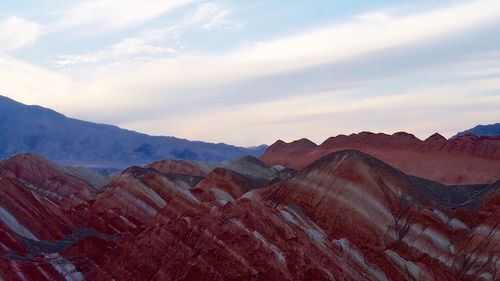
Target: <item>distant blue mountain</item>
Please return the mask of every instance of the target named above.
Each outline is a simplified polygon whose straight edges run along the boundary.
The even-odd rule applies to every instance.
[[[467,134],[473,134],[477,136],[500,136],[500,123],[494,123],[496,124],[484,125],[480,125],[476,126],[473,128],[458,133],[453,137],[461,136]]]
[[[233,159],[245,155],[260,156],[268,146],[260,146],[252,148],[244,148],[220,143],[216,144],[162,136],[152,136],[109,125],[93,123],[70,118],[52,110],[38,106],[28,106],[6,97],[0,96],[0,159],[6,158],[15,154],[23,152],[36,152],[52,160],[63,164],[96,167],[114,167],[118,168],[146,163],[166,158],[216,162]]]

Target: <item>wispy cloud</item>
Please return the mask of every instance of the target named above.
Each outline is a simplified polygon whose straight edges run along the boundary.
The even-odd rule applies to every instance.
[[[2,22],[0,22],[0,51],[12,51],[34,42],[40,35],[40,27],[37,23],[15,16],[11,16],[13,17],[9,17]]]
[[[63,54],[58,56],[54,63],[59,68],[63,68],[80,64],[104,64],[109,63],[113,64],[140,60],[147,62],[157,59],[164,58],[168,54],[170,58],[174,54],[181,55],[190,51],[185,50],[179,38],[191,29],[202,29],[209,32],[215,30],[232,28],[238,26],[238,23],[230,19],[231,10],[216,3],[210,2],[205,2],[194,6],[196,7],[175,23],[162,27],[150,29],[141,32],[137,36],[124,39],[117,43],[97,51],[87,52],[76,54]]]
[[[113,0],[91,0],[72,5],[55,14],[55,20],[49,20],[43,23],[39,23],[16,16],[10,16],[0,22],[0,52],[6,52],[15,50],[30,44],[42,37],[54,32],[64,32],[73,36],[79,36],[94,35],[117,31],[145,23],[174,10],[181,7],[199,1],[197,0],[127,0],[118,2]],[[86,62],[93,62],[98,60],[109,61],[120,54],[127,55],[141,51],[146,55],[156,52],[162,53],[169,50],[157,46],[153,46],[141,38],[128,38],[104,50],[85,54],[66,56],[63,63]],[[226,12],[222,11],[215,6],[204,20],[211,18],[209,25],[221,24]]]
[[[357,18],[363,21],[372,22],[387,22],[394,18],[393,17],[389,11],[375,11],[377,12],[372,12],[364,14],[361,14],[356,17]]]
[[[55,63],[57,67],[62,68],[70,65],[83,64],[110,63],[121,63],[132,60],[141,60],[145,62],[156,58],[157,56],[176,53],[173,49],[149,44],[147,41],[141,38],[128,38],[103,50],[72,55],[60,55]]]
[[[63,111],[76,98],[78,98],[78,86],[71,78],[63,74],[55,72],[20,61],[0,53],[0,76],[2,80],[0,84],[0,95],[7,95],[26,103],[31,104],[45,104],[55,109]],[[50,102],[47,104],[47,101],[58,101],[56,102]]]
[[[386,95],[346,100],[344,97],[371,90],[371,87],[322,92],[311,92],[307,95],[278,100],[257,103],[232,105],[224,108],[206,108],[203,114],[196,113],[188,114],[177,113],[167,117],[144,121],[130,120],[121,124],[129,128],[148,128],[151,132],[159,134],[164,130],[193,139],[202,138],[216,142],[224,140],[244,145],[250,145],[258,143],[270,143],[279,138],[291,141],[306,136],[319,143],[331,136],[332,132],[348,134],[367,130],[379,132],[393,133],[399,131],[408,131],[408,124],[411,124],[411,132],[423,139],[437,131],[449,136],[466,127],[474,125],[478,115],[482,115],[483,120],[495,120],[500,104],[500,96],[482,95],[482,93],[500,88],[500,78],[484,80],[461,82],[453,85],[425,86],[415,90],[392,92]],[[234,132],[227,136],[217,129],[223,126]]]
[[[235,22],[228,19],[228,15],[230,14],[230,10],[212,2],[207,2],[199,5],[193,14],[186,18],[185,22],[180,25],[186,26],[199,26],[204,29],[208,31],[224,28],[236,25]]]
[[[218,77],[224,79],[235,79],[294,70],[343,60],[368,53],[418,41],[435,39],[441,36],[474,28],[500,19],[500,6],[496,0],[485,0],[466,3],[421,13],[401,16],[390,15],[381,12],[367,13],[355,17],[352,21],[311,29],[298,34],[273,40],[248,44],[244,48],[220,55],[204,55],[200,57],[186,59],[182,57],[175,61],[171,60],[157,63],[158,71],[171,71],[180,67],[185,68],[193,67],[192,79],[197,79],[214,81]],[[211,29],[225,22],[224,18],[228,11],[215,4],[209,2],[198,5],[194,13],[185,18],[177,24],[163,29],[154,30],[148,35],[142,38],[151,38],[151,34],[155,33],[158,38],[166,34],[182,32],[189,27],[197,25],[207,29]]]
[[[59,72],[33,68],[14,60],[3,61],[0,75],[9,77],[0,89],[14,93],[24,101],[35,103],[35,97],[51,96],[55,98],[42,100],[44,105],[59,109],[63,103],[65,110],[81,118],[118,124],[141,131],[214,141],[225,141],[241,144],[271,142],[276,138],[290,139],[307,136],[319,141],[332,134],[366,130],[394,131],[403,129],[412,131],[423,137],[432,129],[461,130],[479,120],[490,121],[500,114],[500,100],[496,94],[500,89],[498,53],[483,54],[499,48],[500,40],[473,37],[479,30],[496,34],[500,16],[498,0],[465,2],[404,14],[389,8],[352,16],[344,21],[321,25],[259,42],[255,40],[236,48],[211,51],[180,51],[174,46],[184,32],[206,30],[203,34],[212,34],[231,25],[232,9],[216,3],[206,2],[191,6],[175,22],[165,26],[151,26],[97,51],[60,56],[58,63],[71,69]],[[66,24],[71,31],[104,21],[104,31],[141,23],[157,14],[152,11],[151,16],[112,23],[100,15],[76,25]],[[229,128],[223,136],[216,126]],[[110,106],[120,108],[120,112],[109,110]],[[463,119],[474,114],[481,117]],[[474,52],[482,53],[475,56],[466,56]],[[489,43],[479,47],[485,40]]]
[[[45,27],[45,32],[52,32],[78,29],[85,35],[94,35],[92,34],[118,30],[144,23],[182,6],[195,2],[197,0],[125,0],[121,1],[107,0],[91,0],[89,1],[84,1],[63,11],[59,19]]]
[[[477,1],[470,3],[466,3],[417,14],[395,17],[387,21],[373,23],[357,19],[342,23],[320,27],[305,31],[299,34],[274,40],[250,44],[240,49],[221,54],[201,54],[197,56],[182,56],[165,60],[159,60],[152,65],[148,65],[148,73],[140,73],[143,69],[137,69],[136,76],[154,84],[154,80],[161,80],[165,87],[182,84],[203,83],[213,84],[292,71],[315,66],[338,62],[358,56],[399,46],[430,40],[438,40],[442,37],[472,29],[486,24],[500,21],[500,5],[495,5],[498,1]],[[165,79],[165,73],[169,74],[170,79]]]
[[[412,15],[385,17],[384,21],[369,22],[362,20],[347,22],[309,30],[299,34],[267,42],[257,43],[253,46],[230,54],[227,58],[234,63],[247,65],[259,73],[274,71],[284,71],[337,61],[363,54],[418,41],[435,39],[441,36],[474,28],[486,24],[500,21],[500,6],[497,1],[476,1]]]

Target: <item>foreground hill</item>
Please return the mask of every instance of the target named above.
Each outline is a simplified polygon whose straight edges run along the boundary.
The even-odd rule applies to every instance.
[[[410,134],[401,132],[392,135],[364,132],[357,134],[336,136],[328,139],[319,146],[305,138],[289,143],[278,141],[269,147],[261,157],[264,162],[275,165],[281,165],[292,168],[301,169],[323,156],[333,152],[348,149],[360,150],[386,162],[391,165],[409,174],[418,176],[449,184],[461,184],[490,183],[500,178],[500,137],[479,137],[472,135],[468,135],[448,140],[436,133],[423,141]]]
[[[92,123],[70,118],[52,110],[37,106],[27,106],[0,95],[0,159],[8,157],[21,152],[36,152],[60,163],[72,165],[78,165],[98,167],[111,167],[124,168],[131,165],[142,164],[166,158],[211,161],[220,161],[233,159],[239,156],[248,155],[260,155],[265,147],[258,147],[254,149],[245,148],[222,144],[215,144],[196,141],[190,141],[173,137],[151,136],[127,130],[114,126]]]
[[[494,123],[496,124],[482,125],[478,125],[470,129],[457,133],[454,137],[462,136],[468,134],[472,134],[478,136],[500,136],[500,123]]]
[[[328,154],[299,172],[268,166],[254,158],[244,157],[213,169],[188,161],[165,160],[143,167],[132,167],[113,178],[107,186],[97,189],[51,162],[29,154],[7,160],[0,167],[1,194],[0,209],[0,277],[4,280],[210,280],[399,280],[478,280],[491,281],[500,279],[500,212],[500,182],[478,185],[450,186],[408,175],[362,152],[349,150]],[[67,204],[62,198],[75,200],[75,204]]]

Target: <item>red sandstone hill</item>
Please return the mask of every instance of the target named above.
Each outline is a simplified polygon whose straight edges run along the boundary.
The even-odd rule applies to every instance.
[[[397,280],[498,280],[500,265],[496,254],[500,251],[499,218],[500,181],[490,185],[462,186],[449,186],[407,175],[374,158],[357,151],[343,151],[323,157],[306,168],[296,177],[253,193],[251,197],[275,207],[293,213],[295,217],[307,217],[316,222],[322,231],[320,235],[346,251],[346,256],[360,265],[374,280],[390,280],[401,273]]]
[[[91,212],[90,207],[97,196],[98,190],[92,185],[63,168],[35,154],[21,154],[0,162],[0,279],[6,280],[80,280],[84,277],[77,268],[84,268],[94,263],[86,258],[93,254],[83,248],[79,253],[79,258],[64,254],[74,244],[86,239],[96,239],[106,244],[110,237],[87,227]]]
[[[220,191],[211,193],[220,200],[201,200],[167,183],[156,194],[164,200],[164,206],[145,221],[139,234],[120,243],[99,268],[86,275],[92,280],[372,280],[475,280],[479,275],[484,280],[497,280],[500,264],[496,262],[496,253],[500,250],[498,205],[500,185],[449,186],[405,174],[376,159],[357,151],[344,151],[326,156],[312,164],[296,176],[267,187],[256,187],[236,199],[249,184],[249,179],[218,168],[196,189],[208,190],[220,187]],[[157,173],[143,171],[135,174],[141,178],[146,176],[163,177]],[[143,187],[156,188],[152,181]],[[143,197],[142,202],[151,200]],[[141,183],[150,182],[142,179]]]
[[[155,169],[160,172],[166,174],[184,174],[194,176],[207,176],[207,169],[202,167],[195,162],[184,160],[177,160],[168,159],[159,161],[146,165],[145,168],[151,168]]]
[[[16,173],[0,172],[0,278],[6,280],[307,280],[499,280],[500,264],[498,257],[500,250],[500,183],[475,185],[450,186],[408,175],[362,152],[350,150],[329,154],[316,161],[297,174],[267,166],[256,159],[240,159],[224,168],[216,168],[200,179],[199,170],[189,163],[177,162],[173,168],[131,167],[115,177],[109,184],[96,192],[94,197],[85,204],[80,216],[71,216],[70,212],[48,193],[35,191],[46,189],[58,191],[37,178],[68,177],[61,168],[47,161],[21,161]]]
[[[333,152],[348,149],[360,150],[377,158],[407,173],[449,184],[461,184],[490,183],[500,178],[500,137],[477,137],[469,135],[459,137],[448,140],[436,133],[423,141],[410,134],[400,132],[392,135],[364,132],[357,134],[336,136],[328,139],[318,146],[307,139],[286,143],[280,140],[269,147],[261,157],[264,162],[274,165],[281,165],[292,168],[301,169],[323,156]]]

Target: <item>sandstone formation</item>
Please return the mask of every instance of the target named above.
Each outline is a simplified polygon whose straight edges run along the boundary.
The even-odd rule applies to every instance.
[[[392,135],[363,132],[358,134],[336,136],[328,139],[321,144],[317,145],[305,139],[300,140],[289,143],[278,141],[269,147],[261,157],[264,162],[274,165],[281,165],[292,168],[301,169],[323,156],[333,152],[349,149],[360,150],[385,162],[409,174],[449,184],[465,184],[490,183],[500,178],[500,137],[477,137],[473,135],[466,135],[448,140],[436,133],[423,141],[410,134],[401,132]]]
[[[361,151],[347,150],[325,155],[298,172],[268,165],[254,158],[242,158],[205,169],[197,163],[169,161],[138,167],[130,167],[114,177],[106,186],[98,189],[60,167],[37,156],[23,155],[0,163],[0,277],[4,280],[309,280],[476,280],[492,281],[500,279],[500,212],[500,181],[490,184],[450,186],[407,174]],[[74,199],[78,204],[68,204],[59,197]],[[54,188],[54,177],[58,178],[59,188]],[[311,145],[302,141],[301,146]]]
[[[74,244],[87,239],[91,239],[107,245],[115,238],[86,227],[91,215],[90,207],[97,195],[97,189],[84,180],[77,177],[63,168],[37,155],[31,154],[21,154],[0,163],[0,277],[4,280],[83,280],[83,274],[81,270],[87,266],[93,267],[93,261],[87,258],[101,251],[100,247],[79,251],[77,257],[65,255],[65,251],[70,249]]]

